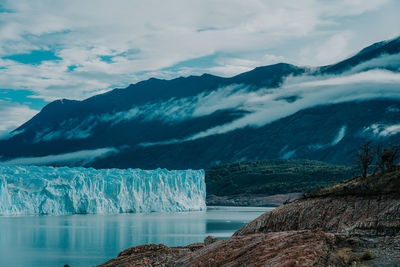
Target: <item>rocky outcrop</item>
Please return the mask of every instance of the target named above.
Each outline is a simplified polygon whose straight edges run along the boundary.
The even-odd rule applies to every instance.
[[[203,243],[196,243],[188,246],[182,247],[168,247],[164,245],[160,244],[151,244],[138,246],[130,248],[119,253],[118,257],[111,260],[99,266],[107,267],[120,266],[171,266],[175,265],[177,260],[204,246]]]
[[[382,175],[370,176],[366,178],[359,177],[329,187],[323,188],[307,194],[305,198],[297,200],[289,204],[281,206],[270,212],[262,215],[238,231],[233,235],[242,235],[263,232],[269,232],[320,229],[326,232],[331,232],[343,234],[353,234],[376,236],[396,235],[400,233],[400,172],[395,172]]]
[[[118,257],[102,265],[107,267],[122,266],[289,266],[343,266],[344,262],[333,250],[336,238],[334,234],[327,234],[321,231],[288,231],[263,234],[256,234],[241,236],[236,236],[229,239],[221,240],[212,243],[207,246],[197,245],[194,249],[189,247],[167,247],[163,245],[147,245],[131,248],[120,253]]]
[[[119,257],[108,262],[105,266],[351,266],[400,266],[400,171],[383,175],[371,176],[367,178],[357,178],[307,194],[305,198],[283,205],[270,212],[264,214],[239,230],[229,239],[216,241],[209,237],[205,243],[192,245],[195,246],[169,248],[162,245],[152,245],[135,247],[121,253]]]
[[[207,236],[204,240],[204,245],[207,246],[213,243],[218,241],[218,239],[216,237],[212,236]]]
[[[302,197],[304,195],[301,193],[290,193],[286,194],[279,194],[267,196],[266,195],[248,194],[225,196],[207,195],[206,202],[208,206],[240,206],[263,207],[276,207],[281,205],[285,203],[293,201]]]
[[[185,256],[175,262],[175,266],[289,266],[339,266],[343,265],[343,260],[332,251],[335,241],[335,236],[331,234],[327,234],[320,231],[288,231],[263,234],[256,234],[241,236],[235,236],[229,239],[221,240]]]
[[[233,235],[239,235],[252,234],[262,232],[272,232],[298,230],[320,229],[327,232],[369,235],[394,235],[400,233],[400,196],[394,195],[383,195],[381,196],[362,197],[358,196],[333,197],[321,197],[298,200],[292,203],[281,206],[272,211],[262,215],[238,231]]]

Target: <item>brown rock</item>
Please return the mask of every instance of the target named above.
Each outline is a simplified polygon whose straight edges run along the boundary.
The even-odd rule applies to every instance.
[[[242,236],[236,236],[229,239],[221,240],[214,242],[209,245],[193,251],[188,247],[167,247],[163,245],[155,245],[153,244],[134,247],[121,252],[118,257],[100,266],[245,266],[343,266],[343,261],[333,251],[335,240],[334,234],[327,234],[320,231],[289,231],[287,232],[281,232],[262,234],[257,234]]]
[[[195,243],[191,244],[189,244],[189,245],[185,247],[188,248],[192,251],[194,251],[204,247],[204,243]]]
[[[207,236],[204,240],[204,245],[207,246],[219,240],[215,237],[213,236]]]
[[[323,231],[330,232],[373,235],[392,235],[400,233],[400,199],[395,195],[383,195],[379,196],[364,197],[358,196],[334,197],[321,197],[298,200],[289,204],[281,206],[272,211],[262,215],[236,232],[234,235],[240,235],[251,234],[261,232],[272,232],[298,230],[322,229]]]
[[[150,244],[146,245],[143,245],[130,248],[119,253],[118,257],[111,260],[99,266],[108,266],[106,267],[117,266],[169,266],[173,265],[176,260],[188,254],[192,251],[190,247],[171,247],[171,248],[161,244]]]
[[[183,257],[176,262],[176,266],[343,266],[344,264],[340,258],[332,252],[335,240],[335,236],[331,234],[326,234],[321,231],[288,231],[263,234],[255,234],[243,236],[236,236],[225,240],[221,240]]]
[[[285,203],[293,201],[302,197],[304,195],[301,193],[289,193],[287,194],[280,194],[272,195],[268,196],[260,194],[244,194],[225,196],[208,195],[206,200],[207,206],[239,206],[270,207],[276,207],[281,205]]]

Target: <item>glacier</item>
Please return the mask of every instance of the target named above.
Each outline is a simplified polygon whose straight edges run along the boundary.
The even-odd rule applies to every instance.
[[[0,215],[53,215],[76,214],[109,214],[135,212],[169,212],[202,210],[206,209],[205,199],[206,195],[205,175],[203,170],[185,170],[181,171],[175,170],[170,171],[165,169],[150,170],[130,169],[97,169],[79,167],[75,168],[63,167],[23,166],[12,166],[2,165],[0,169]]]

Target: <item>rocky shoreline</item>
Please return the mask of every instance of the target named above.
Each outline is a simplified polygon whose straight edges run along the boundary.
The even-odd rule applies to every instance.
[[[262,266],[400,266],[400,171],[380,176],[360,177],[326,188],[319,190],[307,195],[303,198],[281,206],[270,212],[264,214],[239,230],[230,239],[220,240],[209,239],[204,243],[191,244],[185,247],[167,247],[163,245],[146,245],[131,248],[120,253],[117,258],[111,260],[101,266]]]
[[[278,207],[284,203],[291,202],[302,197],[304,193],[290,193],[286,194],[280,194],[272,195],[268,196],[260,194],[242,194],[229,196],[225,196],[207,195],[206,202],[207,206],[241,206],[264,207]]]

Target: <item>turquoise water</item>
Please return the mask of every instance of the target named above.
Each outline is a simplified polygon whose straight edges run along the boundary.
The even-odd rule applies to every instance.
[[[0,266],[62,266],[68,263],[71,267],[80,266],[91,266],[102,263],[117,256],[119,252],[129,247],[149,243],[161,243],[171,246],[181,246],[197,242],[202,242],[206,236],[213,235],[219,238],[226,238],[230,236],[238,229],[271,208],[210,207],[207,211],[199,212],[164,213],[134,214],[100,215],[43,216],[0,217]]]

